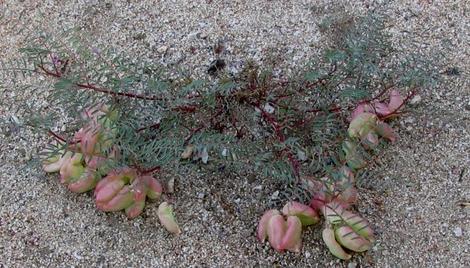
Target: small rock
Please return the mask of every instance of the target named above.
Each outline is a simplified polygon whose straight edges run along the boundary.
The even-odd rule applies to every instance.
[[[175,180],[176,179],[172,178],[168,180],[167,185],[167,192],[169,193],[173,193],[174,191]]]
[[[420,95],[416,95],[411,99],[410,104],[414,105],[417,104],[418,104],[422,101],[422,97]]]
[[[456,227],[453,231],[456,237],[461,237],[463,234],[462,228],[458,227]]]
[[[272,200],[277,199],[278,199],[279,195],[279,191],[275,191],[271,196],[271,198]]]
[[[203,199],[205,196],[205,194],[203,193],[199,193],[197,197],[200,199]]]
[[[197,36],[201,39],[206,39],[208,36],[208,34],[206,33],[201,33]]]
[[[157,51],[157,52],[162,54],[166,52],[168,49],[168,47],[166,46],[162,46],[158,48]]]
[[[356,268],[357,267],[357,263],[353,262],[350,262],[347,267],[350,268]]]
[[[78,259],[76,260],[81,260],[82,259],[82,255],[81,257],[77,252],[73,252],[72,254],[74,258]]]
[[[209,157],[208,152],[206,147],[205,146],[200,156],[203,163],[205,164],[209,163],[208,162]]]
[[[275,108],[268,103],[267,102],[264,106],[265,113],[266,112],[270,114],[274,113],[275,109]]]
[[[306,153],[304,151],[300,150],[298,150],[297,155],[298,159],[301,161],[306,161],[307,159]]]
[[[259,186],[256,186],[252,189],[256,191],[261,191],[262,189],[262,185],[257,185]]]
[[[311,257],[311,253],[307,251],[306,253],[305,251],[305,256],[306,258],[310,258]]]

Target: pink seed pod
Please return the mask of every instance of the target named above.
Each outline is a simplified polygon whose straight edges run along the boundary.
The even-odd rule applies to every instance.
[[[340,193],[334,200],[340,203],[344,208],[348,208],[357,203],[358,194],[357,189],[353,186],[349,186]]]
[[[282,213],[287,216],[297,216],[298,218],[301,222],[303,226],[313,225],[314,224],[318,223],[320,219],[316,211],[310,207],[306,205],[299,203],[300,202],[291,201],[286,204],[283,208]]]
[[[339,202],[335,200],[326,204],[321,208],[321,212],[325,218],[326,221],[331,225],[341,224],[343,221],[342,213],[343,214],[345,210],[344,205]]]
[[[404,101],[404,99],[397,90],[392,90],[390,93],[390,100],[388,106],[388,107],[391,112],[395,111],[401,107]]]
[[[371,242],[358,235],[351,227],[347,226],[341,226],[335,230],[335,237],[338,242],[343,246],[353,251],[358,252],[363,252],[367,250],[371,247]]]
[[[147,193],[146,191],[147,196],[151,199],[156,199],[160,198],[161,194],[162,194],[163,190],[162,186],[158,180],[150,176],[144,176],[143,178],[144,182],[147,187]]]
[[[62,156],[59,155],[62,152],[59,152],[58,155],[53,156],[50,157],[44,160],[42,166],[45,172],[51,173],[60,171],[61,168],[64,163],[68,162],[72,155],[72,152],[67,152]]]
[[[63,183],[67,184],[73,181],[78,179],[82,175],[85,170],[85,168],[82,163],[83,158],[82,154],[77,153],[72,156],[72,157],[65,160],[61,167],[60,172],[60,179],[61,183]]]
[[[135,201],[137,202],[133,202],[125,211],[128,218],[131,219],[135,218],[141,214],[142,213],[145,206],[145,201]]]
[[[131,191],[129,186],[124,186],[112,199],[106,202],[101,202],[97,203],[98,206],[100,210],[109,212],[110,211],[117,211],[125,209],[131,205],[132,205],[133,201],[133,195]]]
[[[287,219],[287,228],[281,244],[281,248],[288,250],[292,252],[300,252],[302,244],[302,225],[301,221],[298,217],[294,216],[289,216]]]
[[[330,202],[331,197],[328,195],[323,191],[318,191],[320,192],[315,193],[310,203],[310,207],[318,211],[323,207],[324,207],[326,203]]]
[[[273,215],[269,221],[268,223],[267,234],[269,241],[270,244],[276,251],[281,252],[284,250],[282,243],[287,229],[287,224],[283,216],[281,215]]]
[[[103,202],[108,201],[126,184],[135,179],[137,173],[134,169],[128,168],[121,168],[115,169],[110,171],[107,176],[100,180],[97,185],[94,192],[97,202]]]
[[[138,177],[132,182],[131,187],[134,201],[145,201],[147,190],[147,188],[145,184],[144,183],[143,177]]]
[[[391,141],[391,142],[395,142],[397,138],[397,136],[392,128],[387,124],[383,122],[378,122],[375,128],[376,133],[382,137],[387,139]]]
[[[98,190],[95,190],[95,196],[96,202],[101,203],[102,203],[106,202],[110,200],[124,187],[125,183],[123,180],[117,179],[115,180],[111,180]]]
[[[378,146],[379,142],[379,140],[378,136],[375,131],[371,131],[362,137],[361,141],[364,148],[368,149],[372,149]]]
[[[106,161],[106,157],[92,156],[90,157],[85,157],[86,161],[87,168],[91,169],[89,170],[94,170],[94,171],[101,167]]]
[[[88,155],[92,155],[100,153],[99,151],[100,151],[98,147],[99,139],[101,135],[100,130],[101,132],[100,127],[95,127],[88,129],[84,134],[80,142],[82,153]]]
[[[361,138],[375,128],[378,119],[376,115],[372,113],[369,113],[365,112],[355,116],[357,117],[353,120],[351,122],[348,129],[348,133],[349,137],[354,138]]]
[[[343,260],[349,260],[351,257],[351,255],[345,252],[345,251],[341,246],[336,240],[334,230],[328,227],[323,230],[322,234],[322,238],[331,253],[335,256]]]
[[[81,193],[86,192],[93,189],[96,185],[98,180],[96,175],[94,171],[87,168],[85,171],[77,181],[73,182],[68,185],[68,189],[73,192],[77,193]]]
[[[389,109],[388,105],[385,104],[381,102],[375,102],[373,106],[373,110],[368,112],[371,112],[381,116],[385,116],[391,113],[390,109]]]
[[[258,224],[257,231],[257,236],[260,241],[263,242],[266,240],[267,234],[268,225],[271,218],[272,217],[275,215],[280,215],[280,213],[278,210],[274,209],[273,209],[265,212],[261,218]]]
[[[359,104],[352,113],[351,116],[350,121],[353,121],[359,115],[367,111],[370,111],[370,105],[368,104],[362,103],[364,104]]]

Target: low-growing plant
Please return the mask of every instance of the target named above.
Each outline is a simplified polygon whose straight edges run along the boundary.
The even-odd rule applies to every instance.
[[[281,211],[270,209],[260,219],[257,235],[261,241],[267,240],[276,251],[301,251],[302,228],[319,223],[321,214],[324,219],[323,241],[337,258],[348,259],[352,256],[346,251],[363,252],[371,247],[375,237],[368,222],[352,211],[352,205],[356,204],[358,191],[355,185],[358,176],[384,147],[384,140],[395,141],[398,137],[386,122],[404,112],[404,105],[420,87],[430,84],[434,78],[430,68],[416,56],[404,57],[402,52],[390,46],[383,18],[370,15],[350,17],[347,26],[331,18],[322,22],[319,29],[335,29],[330,45],[321,55],[308,60],[308,64],[293,75],[283,75],[250,62],[239,73],[229,73],[222,70],[210,70],[211,76],[205,79],[167,69],[83,44],[69,34],[59,37],[41,36],[30,41],[30,46],[23,49],[25,57],[13,71],[25,74],[38,74],[48,78],[46,82],[54,81],[52,90],[35,94],[44,94],[50,107],[60,107],[60,112],[29,102],[23,119],[26,125],[47,131],[54,140],[46,150],[42,165],[46,172],[59,172],[61,182],[74,192],[79,193],[93,190],[97,208],[103,211],[124,211],[129,218],[137,217],[143,210],[148,199],[164,198],[158,210],[158,217],[167,230],[178,235],[180,231],[164,189],[173,189],[171,185],[164,186],[158,181],[162,173],[175,174],[183,166],[200,166],[233,172],[249,172],[284,185],[280,200],[288,202]],[[75,133],[53,131],[54,124],[64,119]]]

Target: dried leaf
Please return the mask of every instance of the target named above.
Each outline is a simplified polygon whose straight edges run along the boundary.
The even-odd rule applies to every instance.
[[[194,151],[194,147],[195,149],[194,145],[187,145],[185,149],[181,155],[181,158],[184,159],[189,159],[193,153]]]

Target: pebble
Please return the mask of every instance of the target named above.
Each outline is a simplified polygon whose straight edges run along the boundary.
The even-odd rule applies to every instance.
[[[257,191],[261,191],[263,187],[262,185],[258,185],[254,187],[253,186],[253,190]]]
[[[275,191],[271,196],[271,199],[274,200],[279,198],[279,191]]]
[[[175,186],[175,180],[174,178],[170,178],[167,183],[167,191],[168,193],[172,193],[176,190],[174,188]]]
[[[157,51],[157,52],[162,54],[166,52],[168,49],[168,47],[166,46],[162,46],[158,48]]]
[[[457,237],[461,237],[463,235],[463,231],[461,227],[456,227],[453,231],[455,236]]]
[[[355,262],[351,262],[347,264],[349,265],[346,267],[351,268],[356,268],[357,267],[357,263]]]
[[[422,97],[420,95],[416,95],[410,100],[410,104],[414,104],[412,105],[418,104],[422,101]]]

